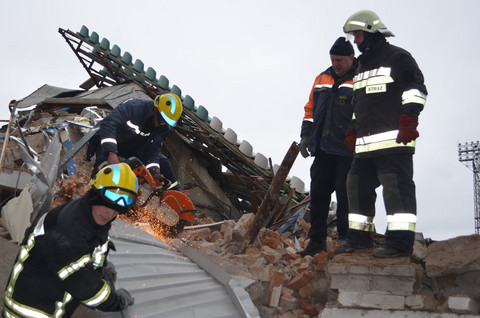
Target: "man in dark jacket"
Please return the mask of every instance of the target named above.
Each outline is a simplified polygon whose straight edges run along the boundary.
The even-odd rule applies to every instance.
[[[337,231],[340,238],[344,237],[348,229],[348,204],[346,190],[346,178],[352,159],[352,154],[346,149],[344,144],[345,134],[351,119],[353,111],[353,107],[351,103],[353,93],[352,86],[352,80],[356,63],[352,44],[343,37],[339,37],[329,51],[332,66],[316,77],[309,99],[305,107],[305,115],[302,123],[300,149],[302,156],[306,158],[310,155],[316,157],[310,169],[311,176],[310,195],[311,226],[308,234],[310,239],[306,248],[298,253],[303,256],[308,255],[314,255],[322,250],[326,251],[327,221],[332,193],[336,191],[337,203]]]
[[[109,164],[119,163],[119,157],[127,159],[133,156],[138,158],[143,162],[159,186],[164,177],[174,183],[176,178],[169,160],[161,151],[165,140],[169,135],[179,119],[183,110],[182,102],[177,95],[170,93],[169,94],[159,95],[154,100],[130,99],[117,106],[112,112],[101,121],[99,132],[90,140],[88,160],[95,152],[95,161],[92,176],[97,172],[99,166],[105,161]]]
[[[91,182],[92,187],[83,197],[68,202],[53,209],[41,217],[28,229],[13,267],[5,292],[3,317],[69,317],[80,303],[102,311],[120,311],[133,304],[134,300],[127,290],[122,289],[114,290],[113,285],[104,279],[106,259],[111,243],[109,244],[108,233],[112,222],[119,213],[126,213],[136,202],[138,186],[136,176],[126,162],[104,167]]]
[[[372,234],[375,230],[374,222],[376,194],[374,190],[382,184],[387,217],[386,241],[384,245],[373,250],[374,257],[391,257],[409,255],[413,249],[416,221],[416,204],[415,185],[413,179],[413,156],[415,149],[416,139],[419,135],[417,129],[419,113],[424,109],[427,93],[423,75],[413,57],[406,50],[387,43],[386,38],[393,35],[373,11],[364,10],[351,15],[344,26],[344,32],[354,37],[354,41],[362,54],[358,59],[360,65],[353,80],[354,98],[354,113],[352,124],[346,134],[346,146],[355,154],[347,181],[347,189],[350,208],[349,217],[349,229],[346,240],[336,248],[336,252],[352,252],[356,249],[372,247]]]

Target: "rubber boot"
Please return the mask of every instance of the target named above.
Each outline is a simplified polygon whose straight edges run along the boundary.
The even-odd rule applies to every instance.
[[[339,245],[335,249],[335,254],[346,253],[351,253],[358,249],[362,249],[371,248],[373,244],[372,236],[371,232],[355,230],[349,229],[346,238],[343,240],[339,241]]]

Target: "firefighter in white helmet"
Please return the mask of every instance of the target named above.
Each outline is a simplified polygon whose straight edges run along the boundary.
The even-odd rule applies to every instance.
[[[107,236],[112,222],[119,213],[125,213],[135,205],[137,196],[138,186],[137,178],[126,162],[104,167],[91,182],[91,189],[82,197],[59,206],[37,219],[27,231],[20,248],[6,287],[4,300],[3,317],[70,317],[75,309],[80,304],[103,311],[120,311],[133,304],[135,298],[125,289],[115,290],[113,285],[106,276],[107,255],[112,245]]]
[[[419,136],[417,129],[419,115],[426,102],[427,91],[422,73],[410,53],[387,42],[386,38],[395,35],[385,26],[376,13],[363,9],[348,18],[343,28],[344,32],[353,39],[361,54],[358,59],[360,65],[353,79],[353,101],[354,111],[351,124],[346,134],[345,145],[355,155],[347,180],[347,190],[349,205],[349,228],[346,239],[336,248],[336,252],[352,252],[357,249],[372,247],[372,234],[375,230],[374,221],[375,214],[376,188],[383,185],[383,195],[387,216],[386,241],[384,245],[373,250],[374,257],[393,257],[411,254],[413,247],[417,214],[415,185],[413,179],[413,155],[415,151],[416,140]]]

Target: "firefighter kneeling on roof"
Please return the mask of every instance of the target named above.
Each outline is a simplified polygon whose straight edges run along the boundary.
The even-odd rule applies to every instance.
[[[102,311],[120,311],[133,304],[134,299],[126,289],[115,290],[113,284],[115,273],[111,266],[106,266],[109,249],[114,249],[113,244],[108,237],[111,224],[118,214],[125,213],[136,204],[138,186],[137,178],[126,162],[107,166],[97,173],[96,177],[90,182],[91,188],[83,197],[68,202],[53,209],[36,220],[26,232],[7,284],[4,299],[3,317],[70,317],[75,309],[80,303]]]
[[[162,152],[163,144],[174,128],[179,120],[183,111],[183,107],[180,97],[171,93],[156,96],[155,100],[139,99],[130,99],[120,104],[107,116],[100,123],[100,129],[90,141],[87,153],[87,162],[95,155],[95,161],[92,176],[96,173],[103,163],[114,164],[121,162],[121,158],[137,157],[144,163],[159,187],[162,186],[165,178],[173,183],[177,180],[170,161]],[[174,186],[173,190],[178,190],[178,186]]]

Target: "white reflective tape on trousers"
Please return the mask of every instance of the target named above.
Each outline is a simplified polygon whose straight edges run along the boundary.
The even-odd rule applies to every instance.
[[[359,214],[350,213],[348,216],[349,224],[349,229],[353,229],[362,231],[366,231],[370,232],[374,231],[373,217],[369,217]]]
[[[415,232],[417,216],[415,214],[411,213],[395,213],[395,214],[387,216],[387,229],[390,231],[410,231]]]

